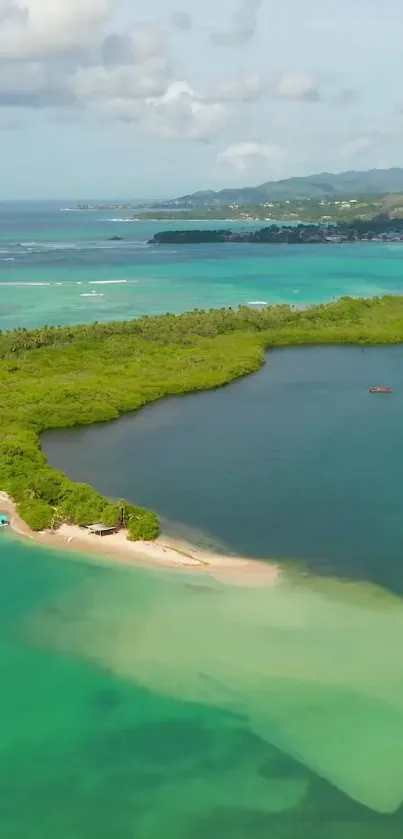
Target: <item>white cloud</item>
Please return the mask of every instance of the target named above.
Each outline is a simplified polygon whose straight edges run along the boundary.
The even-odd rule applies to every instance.
[[[258,17],[262,4],[262,0],[241,0],[241,4],[238,10],[233,16],[233,28],[228,31],[211,30],[211,37],[214,43],[218,46],[242,46],[248,43],[252,39],[256,32],[258,24]]]
[[[204,141],[210,141],[228,125],[229,113],[222,103],[210,101],[206,98],[197,94],[186,81],[176,81],[170,85],[162,96],[147,99],[147,119],[154,132],[168,139],[182,139]]]
[[[340,88],[334,95],[331,101],[334,105],[338,106],[347,107],[354,105],[358,102],[360,97],[358,93],[355,89],[351,88]]]
[[[366,155],[373,145],[373,139],[369,136],[362,135],[351,138],[342,144],[339,151],[340,162],[342,166],[355,166],[360,164],[360,162]]]
[[[276,171],[280,170],[285,158],[284,152],[280,148],[257,142],[243,142],[230,145],[227,149],[219,154],[217,159],[219,163],[225,164],[238,171],[245,171],[258,165],[259,167]]]
[[[256,73],[247,76],[229,79],[222,82],[219,86],[216,95],[218,100],[225,102],[250,103],[258,101],[262,95],[266,94],[268,90],[268,85],[267,80],[263,78],[260,74]]]
[[[50,67],[46,62],[34,61],[28,62],[6,62],[0,64],[0,107],[8,106],[13,107],[35,107],[40,108],[58,105],[64,106],[73,104],[73,97],[66,85],[66,80],[63,66]]]
[[[95,100],[106,101],[116,99],[129,100],[159,95],[164,91],[166,80],[166,65],[163,58],[157,58],[139,66],[132,66],[126,65],[113,68],[107,68],[100,65],[81,68],[73,75],[69,86],[72,92],[78,99],[85,103]]]
[[[197,25],[189,13],[181,10],[174,11],[171,15],[171,23],[177,28],[183,31],[189,31],[193,29],[203,31],[207,31],[214,45],[231,47],[244,46],[250,42],[256,33],[258,25],[258,16],[264,0],[239,0],[240,5],[232,16],[232,27],[227,30],[219,30],[215,28]]]
[[[47,0],[0,0],[0,15],[1,19],[0,36],[0,59],[25,60],[37,59],[96,43],[103,25],[107,22],[120,0]]]
[[[290,73],[282,75],[279,80],[276,92],[279,98],[303,101],[317,101],[320,97],[318,86],[316,81],[312,76],[307,74]]]
[[[141,24],[134,27],[126,34],[116,33],[109,34],[102,43],[97,63],[83,65],[77,68],[69,82],[69,88],[80,101],[104,100],[106,102],[113,100],[128,100],[163,95],[170,75],[170,63],[165,40],[161,31],[155,26]]]
[[[114,31],[112,15],[120,0],[47,0],[0,0],[1,27],[0,32],[0,105],[40,107],[51,106],[60,114],[60,108],[67,105],[94,110],[108,118],[141,123],[143,129],[164,138],[209,141],[226,128],[230,110],[223,104],[198,93],[186,82],[174,81],[166,34],[157,24],[135,24],[122,31]],[[175,20],[183,26],[189,23],[185,14]]]
[[[248,61],[249,72],[214,81],[214,77],[223,69],[222,59],[210,43],[202,42],[205,54],[192,56],[188,67],[182,66],[182,59],[189,56],[189,46],[200,42],[196,35],[202,29],[212,35],[214,43],[231,46],[247,44],[257,30],[259,12],[265,13],[262,0],[239,0],[239,6],[228,31],[211,31],[208,20],[202,27],[194,23],[188,12],[177,11],[167,16],[164,24],[131,21],[137,0],[0,0],[0,108],[48,109],[49,119],[67,120],[88,118],[88,125],[96,123],[98,119],[135,123],[139,134],[150,134],[166,139],[205,143],[216,140],[230,144],[219,160],[241,170],[261,164],[280,165],[281,153],[277,147],[287,143],[288,128],[276,131],[275,121],[270,113],[272,146],[259,143],[236,141],[256,137],[257,125],[262,138],[269,109],[261,107],[262,100],[273,103],[273,113],[279,115],[278,101],[290,104],[283,109],[285,121],[292,121],[290,102],[330,101],[328,88],[322,93],[314,76],[304,72],[284,73],[270,70],[263,59],[258,65]],[[190,32],[186,42],[173,36],[172,25]]]
[[[193,23],[191,16],[185,11],[177,10],[172,13],[171,17],[171,21],[174,26],[184,31],[188,31],[192,29]]]
[[[301,73],[290,73],[263,75],[255,72],[244,77],[237,77],[226,80],[219,85],[216,97],[222,101],[229,101],[241,103],[253,103],[262,98],[268,98],[281,100],[315,102],[320,100],[320,93],[318,85],[313,76]]]
[[[165,35],[157,25],[135,24],[122,33],[111,30],[109,16],[117,4],[116,0],[71,0],[67,3],[51,2],[49,15],[44,15],[44,0],[28,0],[26,13],[16,15],[18,0],[6,6],[6,0],[0,0],[0,11],[3,15],[3,25],[0,29],[0,105],[40,107],[73,105],[90,106],[96,104],[111,115],[125,118],[129,110],[132,119],[135,99],[162,95],[170,81],[170,62]]]

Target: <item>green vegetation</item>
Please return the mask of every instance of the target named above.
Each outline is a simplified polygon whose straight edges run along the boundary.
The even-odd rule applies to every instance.
[[[153,245],[170,244],[177,244],[181,245],[214,243],[281,244],[311,244],[348,243],[363,241],[403,241],[403,219],[392,219],[386,214],[382,214],[368,221],[356,218],[348,222],[311,224],[303,223],[291,224],[281,224],[271,223],[261,228],[237,229],[227,228],[223,229],[217,226],[198,229],[195,225],[187,229],[170,229],[157,232],[148,243]]]
[[[288,200],[334,198],[341,196],[353,197],[361,195],[382,195],[403,193],[403,168],[393,168],[391,169],[375,169],[367,171],[349,171],[336,174],[324,172],[302,177],[293,177],[273,182],[267,182],[254,187],[232,188],[216,192],[209,190],[186,195],[170,201],[160,203],[160,206],[169,207],[173,209],[179,205],[203,207],[215,205],[244,204],[261,204],[268,201],[275,201],[279,202]]]
[[[403,194],[389,194],[384,196],[363,196],[347,197],[295,198],[282,201],[256,203],[252,202],[226,204],[201,207],[196,205],[192,208],[173,211],[168,209],[164,211],[158,209],[141,212],[141,219],[186,221],[193,220],[280,221],[325,222],[341,223],[359,219],[370,220],[381,214],[388,214],[390,219],[403,218]]]
[[[222,386],[236,378],[257,370],[262,365],[266,348],[300,344],[383,344],[403,342],[403,297],[385,297],[371,300],[343,299],[334,303],[297,311],[288,306],[197,311],[188,314],[147,317],[128,322],[39,329],[30,331],[22,329],[0,335],[0,489],[7,491],[16,501],[22,518],[34,529],[39,530],[66,521],[79,524],[103,521],[107,524],[126,524],[131,539],[154,539],[159,533],[159,523],[155,514],[122,501],[111,502],[87,485],[73,482],[62,473],[51,468],[40,448],[40,435],[44,430],[112,420],[125,411],[134,411],[164,396]]]

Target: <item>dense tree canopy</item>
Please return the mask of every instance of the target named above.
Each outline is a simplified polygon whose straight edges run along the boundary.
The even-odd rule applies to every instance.
[[[296,344],[345,343],[403,343],[403,297],[385,297],[371,300],[343,299],[337,302],[297,311],[288,306],[197,311],[181,315],[164,315],[125,322],[27,330],[0,333],[0,488],[10,493],[17,503],[22,516],[34,530],[56,525],[63,520],[84,525],[101,519],[107,524],[125,523],[132,539],[154,538],[160,531],[156,515],[121,501],[112,503],[87,485],[74,483],[66,476],[50,467],[40,447],[40,434],[47,429],[93,423],[117,418],[124,411],[133,411],[164,396],[221,386],[238,377],[256,370],[262,364],[266,348]]]

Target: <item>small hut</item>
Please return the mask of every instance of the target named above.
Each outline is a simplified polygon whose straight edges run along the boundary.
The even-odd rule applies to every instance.
[[[88,532],[94,535],[102,537],[116,533],[116,527],[106,525],[101,523],[97,523],[87,527]]]

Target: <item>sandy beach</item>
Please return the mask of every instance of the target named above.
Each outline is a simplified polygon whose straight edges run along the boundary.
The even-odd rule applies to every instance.
[[[76,553],[96,555],[100,560],[108,559],[123,565],[175,568],[183,571],[207,574],[234,585],[271,585],[279,579],[279,567],[273,563],[266,563],[255,560],[202,551],[198,547],[181,540],[162,536],[152,542],[129,542],[124,531],[102,537],[93,535],[76,525],[63,524],[56,530],[33,532],[18,514],[15,503],[5,492],[0,492],[0,512],[8,515],[12,531],[24,539],[30,539],[41,545]]]

